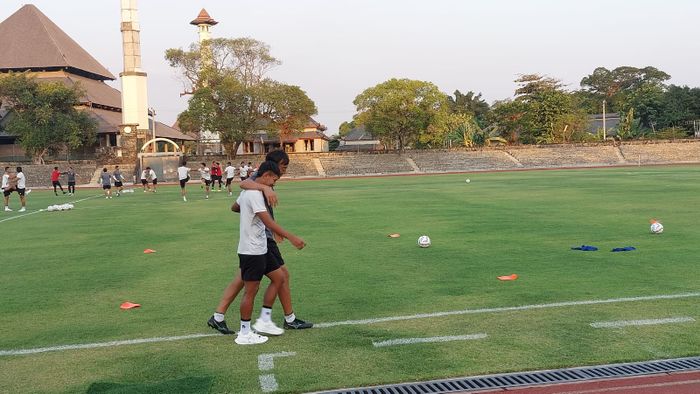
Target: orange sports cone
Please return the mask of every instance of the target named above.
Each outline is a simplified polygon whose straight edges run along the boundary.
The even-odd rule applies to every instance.
[[[152,249],[145,249],[144,252],[146,254],[156,253],[156,251]]]
[[[392,238],[396,238],[400,237],[400,234],[396,233],[391,233],[393,234],[389,234],[388,237]]]
[[[499,276],[496,278],[502,281],[512,281],[517,279],[519,275],[515,274],[510,274],[512,275],[503,276]]]
[[[125,310],[130,309],[137,308],[141,306],[142,305],[134,303],[127,301],[125,302],[124,302],[120,305],[120,309]]]

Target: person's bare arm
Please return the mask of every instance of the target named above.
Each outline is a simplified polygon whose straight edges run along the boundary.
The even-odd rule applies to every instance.
[[[256,213],[260,218],[267,228],[276,234],[289,240],[295,248],[299,249],[303,249],[306,245],[304,240],[289,232],[284,229],[272,219],[272,216],[266,211]]]
[[[231,206],[231,209],[233,212],[240,213],[240,206],[237,202],[233,202],[235,203]]]
[[[278,200],[277,196],[274,190],[270,187],[256,182],[251,179],[247,179],[239,183],[239,188],[246,190],[257,190],[263,192],[268,204],[273,207],[277,206]]]

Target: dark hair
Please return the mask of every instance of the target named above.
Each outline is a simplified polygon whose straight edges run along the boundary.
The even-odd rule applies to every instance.
[[[184,166],[188,163],[187,162],[183,160],[181,165]]]
[[[116,164],[115,169],[118,169],[119,167],[119,165],[117,165]]]
[[[146,169],[149,170],[152,168],[149,166],[147,166]]]
[[[54,170],[58,170],[58,167],[54,167]]]
[[[272,161],[279,164],[284,165],[288,165],[290,161],[288,154],[282,150],[273,150],[266,155],[265,160],[268,161]]]
[[[23,167],[20,166],[16,167],[16,172],[22,172],[22,168]]]
[[[231,161],[228,161],[227,164],[231,165],[232,164]]]
[[[108,170],[105,166],[103,169],[103,172],[107,172]]]
[[[281,171],[280,173],[279,167],[276,162],[270,161],[264,161],[260,166],[257,172],[259,177],[270,171],[272,172],[279,177],[281,176]]]
[[[5,167],[5,171],[9,170],[10,168],[11,167],[7,166]]]
[[[206,167],[206,163],[203,162],[200,164]]]

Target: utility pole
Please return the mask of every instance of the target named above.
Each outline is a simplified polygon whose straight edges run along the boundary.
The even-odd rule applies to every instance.
[[[603,103],[603,119],[602,117],[603,125],[603,141],[607,140],[606,139],[606,101],[604,98]]]

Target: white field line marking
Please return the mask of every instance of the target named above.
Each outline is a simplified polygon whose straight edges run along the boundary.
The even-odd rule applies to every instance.
[[[594,328],[620,328],[628,326],[658,325],[661,324],[672,324],[676,323],[693,322],[696,320],[691,317],[678,317],[676,318],[652,319],[640,320],[620,321],[600,322],[596,322],[590,323],[590,326]]]
[[[61,351],[79,349],[88,349],[105,347],[109,347],[147,343],[152,343],[170,341],[175,341],[200,338],[205,337],[218,336],[222,334],[192,334],[183,336],[161,337],[115,341],[95,343],[68,345],[40,348],[0,351],[0,356],[6,356],[32,354],[55,351]]]
[[[501,307],[438,312],[403,316],[395,316],[379,318],[359,320],[353,320],[315,324],[314,327],[319,328],[325,328],[346,325],[364,325],[385,322],[407,320],[431,318],[454,315],[476,314],[527,310],[575,306],[603,304],[631,302],[655,300],[700,297],[700,292],[693,292],[680,294],[664,295],[630,297],[607,299],[594,300],[572,301],[543,304],[536,304],[508,307]]]
[[[259,376],[259,380],[262,392],[273,392],[278,390],[278,384],[273,374],[268,374],[266,375],[261,375]]]
[[[470,340],[474,340],[486,338],[488,334],[473,334],[469,335],[448,336],[436,337],[414,338],[404,338],[388,340],[377,342],[373,342],[373,347],[382,347],[398,345],[421,343],[447,342],[451,341]]]
[[[294,352],[280,352],[276,353],[262,354],[258,356],[258,366],[260,371],[265,371],[270,370],[274,368],[274,363],[273,359],[276,357],[285,357],[294,356],[297,354]],[[277,391],[278,387],[278,384],[273,374],[267,374],[263,375],[260,375],[259,378],[260,385],[263,392],[270,392]]]
[[[373,319],[332,322],[315,324],[314,327],[325,328],[346,325],[358,325],[394,321],[429,318],[442,316],[515,311],[550,308],[568,306],[573,306],[630,302],[669,299],[700,297],[700,292],[678,294],[632,297],[596,300],[572,301],[547,304],[537,304],[512,307],[490,308],[442,312],[404,316],[389,317]],[[221,334],[193,334],[183,336],[150,338],[133,340],[117,341],[87,344],[69,345],[29,349],[7,350],[0,350],[0,356],[8,356],[77,349],[84,349],[154,342],[173,341],[185,339],[216,336]]]
[[[277,353],[262,354],[258,356],[258,366],[260,371],[270,370],[274,368],[274,364],[273,357],[285,357],[294,356],[297,354],[294,352],[280,352]]]
[[[4,219],[0,220],[0,223],[7,221],[16,219],[24,217],[38,213],[46,211],[45,209],[41,209],[39,210],[38,210],[19,215],[14,216]],[[81,202],[90,199],[102,196],[100,195],[95,195],[78,200],[70,202],[71,204]]]

